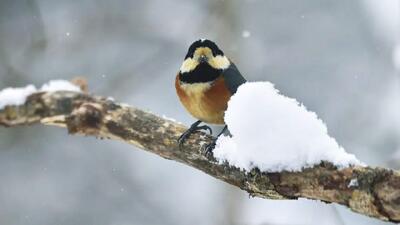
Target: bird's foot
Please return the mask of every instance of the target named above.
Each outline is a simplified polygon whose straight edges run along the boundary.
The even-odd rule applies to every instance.
[[[213,139],[210,143],[203,145],[201,150],[203,154],[207,157],[209,157],[213,155],[213,150],[214,150],[216,146],[216,142],[218,138],[213,138]]]
[[[218,137],[213,138],[211,142],[210,143],[205,145],[202,147],[202,151],[206,157],[209,157],[213,155],[213,150],[215,149],[216,145],[217,139],[227,131],[227,125],[225,125],[223,129],[221,131],[217,136]]]
[[[178,139],[178,143],[180,148],[182,147],[184,142],[190,135],[196,131],[204,130],[209,131],[210,135],[212,135],[212,129],[208,126],[207,125],[199,126],[198,125],[202,121],[198,121],[193,124],[192,124],[190,128],[183,133]]]

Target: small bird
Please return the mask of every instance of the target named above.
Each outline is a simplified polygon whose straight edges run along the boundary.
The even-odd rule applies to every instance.
[[[222,130],[212,142],[205,147],[206,154],[211,153],[215,145],[217,138],[227,130],[227,126],[224,121],[224,114],[227,108],[227,104],[231,96],[236,92],[238,87],[246,81],[240,73],[233,62],[229,60],[215,43],[206,39],[200,39],[191,44],[175,80],[175,86],[177,94],[181,102],[188,112],[194,117],[199,119],[191,125],[189,129],[182,134],[178,141],[180,147],[184,142],[194,131],[201,130],[207,130],[212,133],[211,127],[205,125],[199,126],[201,122],[212,124],[225,125]]]

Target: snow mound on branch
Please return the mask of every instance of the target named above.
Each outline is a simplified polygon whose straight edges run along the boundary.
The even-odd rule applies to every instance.
[[[324,161],[328,161],[341,168],[353,165],[361,165],[360,161],[353,155],[346,152],[333,138],[328,135],[326,125],[317,116],[314,112],[309,111],[294,99],[281,95],[271,82],[247,82],[239,87],[237,93],[230,99],[225,116],[225,121],[233,137],[221,136],[217,141],[217,145],[213,152],[220,163],[227,162],[232,165],[248,171],[256,167],[263,171],[273,172],[288,171],[299,171],[303,168],[311,167]]]
[[[36,87],[33,85],[27,85],[26,87],[18,88],[6,88],[0,91],[0,109],[4,108],[7,105],[19,105],[24,104],[27,97],[37,91]]]
[[[52,80],[47,83],[43,84],[40,90],[41,91],[49,92],[60,91],[66,91],[81,92],[80,88],[76,85],[68,81],[64,80]]]
[[[35,86],[31,84],[26,86],[27,87],[15,88],[9,87],[4,89],[0,91],[0,109],[2,109],[8,105],[21,105],[25,103],[27,97],[37,92],[41,92],[42,91],[46,92],[63,91],[68,91],[81,92],[80,88],[72,83],[68,81],[62,80],[52,80],[45,84],[38,90]]]

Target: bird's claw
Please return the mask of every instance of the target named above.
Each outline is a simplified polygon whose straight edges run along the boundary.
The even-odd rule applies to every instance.
[[[180,148],[182,147],[184,142],[190,135],[196,131],[203,130],[209,131],[210,135],[212,135],[212,130],[209,126],[205,125],[201,126],[192,126],[187,130],[179,137],[177,141],[178,141],[179,147]]]
[[[202,151],[206,157],[212,156],[213,154],[213,150],[215,149],[217,140],[220,136],[224,134],[227,129],[227,125],[225,125],[223,129],[221,131],[217,136],[217,137],[212,139],[212,141],[208,144],[207,144],[202,147]]]
[[[184,140],[187,138],[188,138],[189,134],[186,130],[178,139],[178,141],[177,139],[179,147],[180,149],[183,145]]]
[[[217,138],[216,138],[211,141],[212,142],[204,145],[203,145],[201,150],[206,157],[209,157],[213,155],[213,150],[215,149],[216,145]]]
[[[212,135],[212,130],[209,126],[205,125],[197,127],[196,131],[197,130],[204,130],[209,131],[209,135]]]

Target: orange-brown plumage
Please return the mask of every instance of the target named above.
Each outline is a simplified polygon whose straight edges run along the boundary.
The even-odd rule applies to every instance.
[[[222,76],[218,77],[215,81],[204,84],[201,84],[204,86],[199,86],[199,84],[182,84],[179,79],[179,75],[176,76],[175,84],[176,90],[180,100],[188,112],[193,116],[198,119],[207,123],[218,124],[224,124],[224,113],[227,108],[227,103],[232,95],[225,84],[224,78]]]
[[[246,82],[236,67],[224,54],[214,42],[206,39],[201,39],[191,44],[175,80],[175,86],[177,94],[181,102],[188,112],[198,120],[191,125],[189,129],[184,132],[178,139],[179,146],[182,146],[185,140],[194,132],[200,130],[208,130],[212,132],[211,128],[206,125],[199,125],[203,122],[213,124],[224,124],[224,116],[228,102],[232,94],[234,94],[240,85]],[[216,138],[211,143],[207,145],[205,149],[208,153],[212,151],[216,143]],[[223,134],[228,129],[226,124],[217,137]]]

